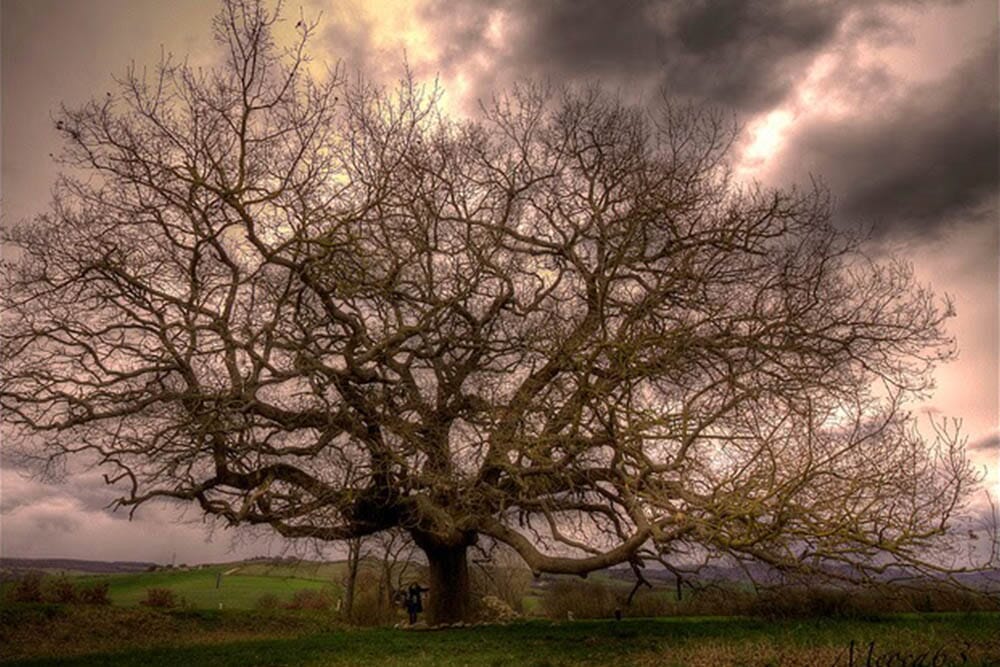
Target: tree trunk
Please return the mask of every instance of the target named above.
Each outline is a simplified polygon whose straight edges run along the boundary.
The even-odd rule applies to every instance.
[[[467,545],[460,546],[424,548],[429,564],[429,590],[426,607],[428,625],[433,625],[463,621],[467,620],[470,612],[471,592],[467,558]]]
[[[355,538],[348,541],[348,570],[344,588],[344,594],[342,610],[343,616],[351,621],[353,614],[353,606],[360,558],[361,538]]]

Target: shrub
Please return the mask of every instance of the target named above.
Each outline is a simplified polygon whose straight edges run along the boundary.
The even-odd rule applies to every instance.
[[[532,576],[530,571],[526,568],[508,564],[503,560],[498,564],[492,564],[483,565],[470,571],[472,591],[480,596],[487,596],[496,598],[502,601],[512,610],[517,613],[523,613],[523,599],[530,589]]]
[[[42,582],[42,574],[35,572],[30,572],[19,578],[10,591],[9,595],[11,602],[32,603],[38,603],[43,601]]]
[[[752,612],[756,615],[773,618],[820,616],[850,618],[869,618],[888,613],[911,612],[953,612],[986,611],[997,609],[997,601],[982,593],[970,590],[963,590],[932,582],[910,587],[889,584],[835,588],[831,587],[785,587],[762,592],[754,603]]]
[[[479,599],[476,606],[476,618],[482,621],[503,623],[513,621],[518,619],[519,615],[507,602],[495,596],[487,595]]]
[[[588,582],[556,581],[544,593],[541,601],[542,609],[547,616],[554,619],[567,619],[571,613],[573,618],[608,618],[614,616],[614,610],[620,606],[614,594],[602,584]]]
[[[397,608],[392,601],[392,595],[389,582],[385,580],[381,573],[373,570],[363,569],[359,571],[355,586],[354,598],[351,609],[347,619],[352,624],[362,626],[380,626],[393,624],[397,617]]]
[[[771,590],[764,590],[758,596],[753,606],[753,614],[770,619],[777,619],[820,616],[837,617],[847,617],[852,615],[849,597],[846,591],[837,589],[802,587],[782,587]]]
[[[632,617],[689,616],[726,616],[750,614],[755,608],[757,597],[753,592],[732,587],[712,585],[691,590],[685,590],[683,599],[677,601],[674,591],[660,588],[652,590],[642,589],[636,594],[629,606],[622,602],[622,610],[625,615]]]
[[[303,589],[295,592],[290,602],[286,603],[285,607],[289,609],[308,610],[328,610],[331,606],[331,601],[329,595],[323,591],[314,589]]]
[[[677,603],[677,613],[683,615],[721,615],[725,616],[750,614],[757,596],[753,591],[740,589],[730,585],[710,585],[702,588],[696,588],[689,592],[685,590],[685,598]]]
[[[79,601],[84,604],[93,605],[110,605],[109,590],[109,583],[105,581],[94,584],[88,587],[81,587],[79,591]]]
[[[75,583],[68,577],[64,575],[51,580],[49,583],[46,598],[51,602],[63,604],[71,604],[78,601],[78,592]]]
[[[928,584],[921,588],[908,591],[905,597],[907,609],[916,609],[920,611],[956,611],[960,612],[993,611],[1000,610],[1000,600],[995,594],[991,596],[984,592],[951,588],[942,584]]]
[[[148,588],[146,591],[146,598],[139,603],[149,607],[162,608],[171,608],[176,607],[178,603],[176,595],[173,590],[166,588]]]
[[[383,592],[377,588],[373,590],[356,591],[354,600],[349,620],[352,624],[362,626],[382,626],[391,624],[397,619],[397,609]]]
[[[628,616],[637,618],[646,617],[651,618],[676,615],[680,613],[679,608],[679,603],[672,598],[672,593],[661,591],[641,591],[636,594],[631,603],[622,607],[623,613]]]
[[[279,608],[280,602],[277,596],[273,594],[267,593],[258,597],[254,604],[255,609],[262,610],[273,610]]]

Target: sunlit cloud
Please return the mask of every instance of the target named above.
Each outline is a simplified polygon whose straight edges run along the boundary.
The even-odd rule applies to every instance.
[[[782,109],[777,109],[752,122],[744,132],[751,138],[742,152],[738,169],[744,174],[752,174],[765,166],[768,161],[776,156],[780,152],[784,142],[784,135],[795,118],[789,111]]]

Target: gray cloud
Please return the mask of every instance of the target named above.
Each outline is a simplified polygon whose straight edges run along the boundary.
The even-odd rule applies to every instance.
[[[226,528],[222,522],[206,521],[194,506],[178,502],[160,501],[143,505],[131,520],[127,510],[111,512],[106,505],[123,491],[106,486],[100,471],[73,469],[60,481],[42,481],[5,466],[0,468],[0,522],[3,528],[0,555],[7,557],[57,557],[148,560],[159,562],[191,562],[224,561],[261,555],[289,555],[307,557],[343,557],[338,545],[319,545],[306,541],[286,541],[265,528],[252,527]]]
[[[432,0],[422,12],[442,52],[437,65],[445,75],[460,71],[471,81],[471,98],[486,98],[515,79],[530,77],[566,82],[597,79],[631,93],[662,87],[677,97],[692,98],[735,110],[743,119],[794,100],[800,85],[819,55],[835,53],[840,63],[826,85],[835,86],[852,105],[847,119],[800,124],[780,160],[783,182],[802,181],[810,172],[829,182],[837,198],[842,219],[876,226],[876,233],[925,232],[958,218],[979,219],[996,214],[998,135],[997,55],[995,42],[938,82],[913,87],[882,63],[858,64],[857,53],[911,39],[890,1],[863,2],[840,0],[824,3],[788,0],[763,3],[750,0],[700,0],[693,2],[666,0],[561,0],[539,3],[528,0],[485,0],[463,3]],[[490,34],[502,15],[503,38]]]
[[[795,101],[803,81],[820,56],[834,54],[838,64],[821,84],[849,103],[846,118],[797,121],[777,163],[777,182],[802,182],[810,173],[828,182],[837,199],[840,218],[850,224],[874,225],[877,235],[930,232],[959,219],[982,220],[996,215],[998,168],[998,73],[996,40],[938,82],[911,85],[884,62],[860,62],[859,53],[893,44],[905,44],[911,37],[892,0],[835,0],[823,3],[801,0],[779,0],[764,3],[751,0],[550,0],[481,0],[458,3],[430,0],[419,11],[437,50],[437,60],[427,66],[448,77],[462,73],[468,109],[519,79],[530,78],[562,83],[598,80],[635,99],[661,87],[673,96],[695,99],[736,111],[744,119]],[[324,43],[381,80],[401,54],[378,53],[372,35],[373,27],[364,17],[327,22]],[[419,71],[418,76],[434,75],[436,71]],[[967,53],[975,45],[959,44]]]
[[[44,501],[36,503],[22,510],[22,518],[26,520],[26,524],[36,533],[74,533],[80,530],[84,517],[77,511],[77,507],[72,502],[58,501]]]
[[[995,41],[938,82],[908,87],[896,100],[886,100],[883,106],[861,107],[848,118],[832,122],[823,120],[797,127],[782,158],[780,167],[787,180],[808,171],[825,178],[839,198],[839,215],[848,221],[874,223],[876,233],[926,233],[959,219],[994,219],[997,209],[1000,155],[1000,76],[997,47]]]
[[[561,81],[598,78],[616,85],[661,85],[675,95],[700,99],[750,114],[779,104],[793,90],[816,56],[841,39],[857,40],[891,33],[891,27],[877,10],[880,3],[843,1],[820,3],[802,0],[759,2],[752,0],[628,0],[620,3],[603,0],[558,0],[540,3],[529,0],[487,0],[458,4],[444,0],[432,0],[422,12],[443,51],[438,65],[446,72],[487,56],[490,72],[480,72],[475,93],[484,97],[513,78],[540,77]],[[507,29],[501,44],[490,38],[490,20],[500,12],[506,17]]]
[[[375,52],[372,36],[373,25],[359,16],[350,17],[335,14],[320,23],[320,40],[326,45],[330,56],[345,63],[349,66],[370,74],[377,56]]]
[[[0,497],[0,513],[8,515],[27,507],[47,503],[62,507],[69,507],[74,512],[105,512],[114,499],[122,495],[122,489],[114,489],[106,485],[100,471],[79,471],[58,480],[45,480],[29,475],[24,471],[5,466],[2,470],[2,497]],[[126,513],[120,512],[114,515],[124,517]]]
[[[969,449],[974,451],[1000,454],[1000,433],[994,433],[980,439],[970,444]]]
[[[679,15],[669,42],[679,46],[666,56],[666,82],[669,86],[741,110],[756,110],[778,104],[795,85],[816,54],[830,44],[848,13],[843,8],[830,4],[790,2],[759,3],[748,0],[709,0],[688,5]]]

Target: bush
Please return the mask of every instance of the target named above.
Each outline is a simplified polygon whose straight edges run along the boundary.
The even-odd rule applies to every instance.
[[[682,604],[672,599],[672,593],[661,591],[640,591],[633,599],[630,605],[621,607],[626,616],[637,618],[647,617],[652,618],[682,614],[679,608]]]
[[[778,619],[821,616],[832,617],[852,617],[850,600],[846,591],[840,589],[801,587],[782,587],[771,590],[764,590],[758,595],[752,610],[754,615],[770,619]]]
[[[849,618],[869,618],[889,613],[912,612],[964,612],[997,610],[997,601],[985,594],[969,590],[963,590],[932,582],[913,587],[904,587],[900,585],[875,585],[868,587],[786,587],[763,591],[754,603],[752,613],[769,618],[781,618],[817,616]]]
[[[110,605],[109,592],[109,583],[105,581],[88,586],[81,586],[70,577],[64,575],[47,580],[39,573],[29,573],[16,581],[8,594],[8,598],[11,602],[69,604]]]
[[[84,604],[93,605],[110,605],[111,603],[109,596],[109,583],[105,581],[94,584],[88,587],[81,587],[79,591],[79,601]]]
[[[712,586],[685,590],[683,599],[676,600],[674,590],[660,589],[641,589],[633,599],[631,605],[626,606],[623,601],[622,608],[624,615],[632,617],[695,616],[721,616],[748,615],[753,611],[757,598],[756,593],[728,586]]]
[[[51,580],[49,584],[46,597],[48,601],[63,604],[71,604],[78,601],[78,593],[77,588],[73,581],[68,577],[64,575]]]
[[[597,583],[558,579],[542,594],[541,609],[547,617],[564,621],[570,612],[574,618],[608,618],[613,616],[615,607],[619,607],[625,616],[634,617],[751,615],[773,620],[796,618],[824,617],[866,620],[888,614],[906,612],[972,612],[1000,610],[1000,599],[981,592],[960,589],[946,584],[932,581],[906,586],[899,584],[885,584],[864,586],[806,585],[782,585],[756,592],[726,583],[706,586],[686,591],[683,600],[676,600],[673,594],[663,589],[651,590],[642,589],[634,597],[630,605],[625,604],[624,595],[618,597],[608,588]]]
[[[374,627],[393,624],[397,618],[397,609],[380,590],[374,590],[356,591],[351,613],[348,620],[354,625]]]
[[[148,588],[146,591],[146,598],[139,603],[149,607],[162,608],[171,608],[176,607],[178,603],[176,595],[173,590],[165,588]]]
[[[324,591],[313,589],[303,589],[295,592],[290,602],[285,604],[285,608],[289,609],[306,610],[328,610],[331,606],[331,601],[329,595]]]
[[[619,604],[611,590],[598,583],[566,581],[555,581],[542,596],[541,605],[545,615],[553,619],[568,619],[571,614],[573,618],[611,618]]]
[[[695,588],[689,592],[685,591],[685,598],[677,604],[678,613],[684,615],[701,615],[722,616],[751,615],[757,595],[754,591],[740,588],[730,583],[711,584],[701,588]]]
[[[280,602],[277,596],[273,594],[267,593],[258,597],[254,604],[255,609],[262,610],[273,610],[280,607]]]
[[[352,607],[346,620],[355,625],[364,626],[380,626],[393,624],[397,617],[397,608],[392,602],[388,583],[379,572],[363,569],[358,574]]]
[[[917,588],[905,589],[903,593],[895,596],[902,611],[939,612],[946,612],[955,611],[960,612],[993,611],[1000,610],[1000,600],[995,596],[991,596],[983,592],[952,588],[942,584],[935,584],[931,583]]]
[[[9,597],[12,602],[31,603],[39,603],[43,601],[42,582],[42,574],[35,572],[30,572],[19,578],[10,591]]]
[[[511,608],[507,602],[495,596],[487,595],[477,600],[475,617],[476,615],[477,620],[493,623],[504,623],[514,621],[519,618],[519,614]]]
[[[530,589],[532,576],[530,570],[502,561],[498,564],[489,564],[481,566],[470,571],[472,591],[476,594],[496,598],[502,601],[513,611],[518,614],[523,613],[523,599]]]

